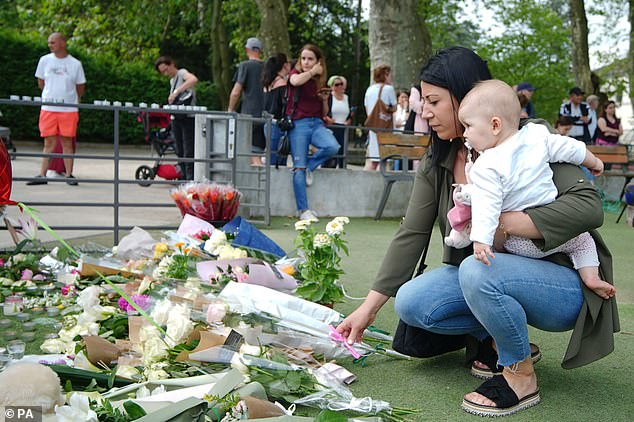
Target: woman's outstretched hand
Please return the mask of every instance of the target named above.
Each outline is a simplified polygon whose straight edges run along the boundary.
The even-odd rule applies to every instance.
[[[348,316],[342,323],[337,326],[336,331],[340,334],[351,344],[361,341],[365,329],[374,321],[376,314],[372,313],[365,309],[363,305],[362,305]]]
[[[389,300],[389,296],[383,294],[373,290],[370,290],[364,302],[341,323],[336,329],[339,334],[346,338],[349,344],[361,341],[364,331],[375,319],[378,312],[385,303]]]

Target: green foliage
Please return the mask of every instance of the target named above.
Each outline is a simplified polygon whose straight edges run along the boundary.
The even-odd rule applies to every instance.
[[[318,383],[316,379],[304,368],[292,369],[287,370],[281,369],[264,369],[254,366],[249,366],[249,376],[252,382],[258,382],[263,385],[270,400],[283,400],[288,403],[292,403],[297,399],[316,392]],[[288,365],[288,360],[282,353],[276,353],[271,357],[271,361],[283,364]]]
[[[488,61],[493,77],[503,80],[512,85],[525,81],[531,82],[537,89],[532,99],[538,117],[551,121],[556,119],[562,98],[567,97],[567,91],[572,84],[569,32],[562,17],[549,8],[544,0],[486,0],[484,4],[494,10],[498,25],[505,29],[501,35],[491,35],[483,39],[477,52]]]
[[[459,20],[460,17],[466,14],[464,2],[457,0],[419,0],[419,11],[427,26],[432,39],[432,46],[434,51],[444,48],[454,46],[461,46],[474,49],[477,46],[479,38],[481,37],[480,30],[476,24],[469,20]]]
[[[341,252],[348,254],[348,249],[345,241],[342,237],[343,233],[343,223],[336,223],[341,230],[336,232],[329,231],[328,233],[318,232],[310,220],[303,220],[295,224],[299,234],[295,241],[298,252],[305,260],[299,267],[301,279],[303,280],[297,290],[297,294],[304,299],[317,303],[329,305],[342,301],[344,296],[342,288],[339,281],[344,272],[341,266]],[[335,223],[335,219],[328,225]]]
[[[169,90],[169,81],[158,74],[151,63],[141,62],[124,63],[117,59],[93,56],[80,49],[70,49],[71,54],[82,62],[87,80],[86,93],[82,99],[83,103],[91,103],[95,100],[104,100],[139,103],[139,102],[165,104]],[[48,53],[44,38],[20,35],[13,31],[0,31],[0,42],[3,46],[0,57],[4,63],[12,63],[5,70],[4,77],[0,79],[0,97],[7,98],[10,94],[36,96],[41,95],[34,74],[39,57]],[[113,142],[114,130],[114,119],[111,112],[92,110],[81,110],[77,136],[79,141],[85,140],[93,142]],[[3,106],[2,111],[4,115],[3,123],[11,128],[13,138],[18,139],[39,139],[37,127],[39,109],[35,107]],[[144,143],[143,129],[135,114],[123,112],[119,114],[120,143]],[[214,85],[209,82],[198,82],[197,93],[198,104],[207,106],[211,109],[217,108]]]

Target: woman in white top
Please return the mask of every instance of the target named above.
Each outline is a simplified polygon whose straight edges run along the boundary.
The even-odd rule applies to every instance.
[[[343,125],[347,126],[352,124],[352,111],[350,107],[348,97],[345,93],[347,86],[347,81],[344,76],[334,75],[328,79],[327,85],[332,88],[331,95],[329,99],[329,112],[324,118],[327,125]],[[344,141],[346,128],[342,127],[330,127],[340,146],[337,156],[342,156],[344,151]],[[336,168],[338,163],[340,168],[343,168],[343,158],[332,158],[321,167]]]
[[[399,90],[397,98],[398,103],[396,111],[393,116],[393,125],[394,129],[398,130],[403,131],[409,116],[410,111],[409,102],[409,96],[407,92]]]
[[[379,92],[381,91],[381,100],[391,108],[397,104],[395,91],[391,84],[391,66],[383,65],[374,69],[373,74],[373,79],[375,83],[366,89],[364,103],[366,115],[370,115],[378,99]],[[380,159],[377,137],[375,132],[369,130],[368,135],[368,149],[365,163],[364,170],[377,170]]]

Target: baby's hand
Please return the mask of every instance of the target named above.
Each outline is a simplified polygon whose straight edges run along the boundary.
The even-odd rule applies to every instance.
[[[589,168],[590,171],[593,175],[598,176],[604,171],[604,164],[600,159],[595,157],[595,161],[594,165]]]
[[[478,242],[473,242],[474,258],[489,266],[491,265],[488,257],[494,258],[494,255],[491,249],[490,245],[483,244]]]

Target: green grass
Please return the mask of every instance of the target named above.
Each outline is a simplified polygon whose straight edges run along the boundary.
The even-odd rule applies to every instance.
[[[515,421],[628,421],[633,419],[634,409],[634,295],[632,247],[634,240],[634,230],[622,223],[617,226],[615,214],[606,214],[605,222],[600,231],[610,248],[613,256],[621,325],[621,332],[615,335],[615,352],[598,362],[573,370],[563,370],[560,365],[571,333],[550,333],[531,329],[531,340],[538,343],[545,357],[536,366],[542,399],[542,404],[508,418]],[[462,396],[477,387],[480,381],[470,375],[468,369],[463,366],[464,353],[460,351],[434,358],[402,361],[376,356],[369,359],[366,367],[355,365],[348,359],[341,362],[359,377],[350,388],[357,397],[370,396],[399,406],[419,408],[422,412],[411,419],[418,421],[435,421],[478,420],[478,417],[466,414],[460,408]],[[372,284],[388,245],[399,224],[398,220],[388,219],[377,222],[370,219],[352,219],[346,230],[351,254],[342,261],[346,273],[342,280],[349,294],[355,297],[363,297]],[[293,219],[275,218],[271,226],[263,231],[288,251],[292,250],[294,236]],[[393,332],[397,322],[391,299],[380,312],[375,323],[379,327]],[[427,260],[431,268],[440,265],[441,244],[439,235],[435,230]],[[350,313],[361,301],[350,301],[334,306],[341,313]]]

